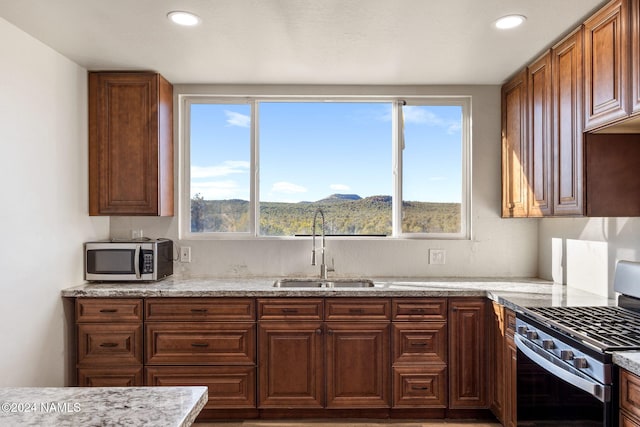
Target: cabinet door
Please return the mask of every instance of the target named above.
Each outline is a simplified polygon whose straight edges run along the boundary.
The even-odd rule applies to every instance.
[[[529,186],[528,203],[528,217],[535,217],[548,216],[552,214],[552,173],[551,120],[551,53],[547,53],[527,68],[528,106],[528,133],[529,137],[528,146],[528,180]]]
[[[630,56],[631,64],[631,109],[633,115],[640,113],[640,0],[631,0],[630,14],[631,30],[631,52]]]
[[[523,71],[502,87],[502,199],[502,217],[527,217],[527,197],[528,189],[526,164],[527,166],[527,131],[526,127],[527,107],[526,99],[527,95],[527,86],[526,73]]]
[[[553,210],[554,215],[583,215],[584,211],[583,160],[583,149],[582,68],[582,26],[552,48],[552,72],[553,126],[552,142],[554,154],[553,175],[554,173]]]
[[[390,366],[389,357],[390,335],[388,322],[327,322],[326,351],[326,362],[327,372],[326,382],[327,408],[388,408],[390,404]]]
[[[172,86],[156,73],[108,73],[89,73],[89,215],[173,215]]]
[[[469,298],[459,299],[451,298],[449,305],[449,344],[450,348],[449,357],[449,409],[484,409],[489,407],[488,390],[488,367],[486,325],[486,298]]]
[[[514,341],[515,325],[515,312],[505,309],[505,321],[506,325],[505,340],[504,368],[503,372],[505,393],[503,424],[507,427],[517,427],[517,348]]]
[[[628,0],[613,0],[584,23],[585,109],[585,130],[590,130],[628,116],[628,53]]]
[[[492,301],[492,307],[490,323],[491,323],[491,338],[492,346],[491,357],[492,395],[492,399],[490,408],[498,420],[504,423],[505,387],[504,381],[505,351],[505,336],[504,306]]]
[[[321,322],[301,322],[260,322],[259,327],[259,363],[258,367],[260,387],[259,392],[259,408],[321,408],[323,404],[324,378],[323,326]]]

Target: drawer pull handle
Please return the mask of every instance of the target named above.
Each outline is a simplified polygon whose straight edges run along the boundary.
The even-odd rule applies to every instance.
[[[192,314],[193,313],[196,313],[203,314],[208,312],[208,309],[200,308],[196,309],[191,309]]]
[[[282,313],[287,314],[296,314],[298,313],[298,309],[292,308],[285,308],[281,309]]]
[[[361,308],[350,308],[348,313],[361,314],[365,312],[365,310]]]
[[[413,346],[418,347],[423,347],[427,345],[427,343],[423,342],[414,342],[409,345]]]
[[[116,343],[110,342],[100,343],[100,347],[109,348],[113,348],[118,346],[118,344]]]
[[[115,309],[102,309],[101,308],[100,313],[115,313],[119,310]]]
[[[209,344],[207,343],[198,343],[196,342],[191,344],[192,347],[205,348],[209,346]]]
[[[409,311],[412,313],[416,313],[421,314],[425,313],[426,310],[422,308],[414,308]]]
[[[428,390],[429,388],[425,386],[412,386],[412,390]]]

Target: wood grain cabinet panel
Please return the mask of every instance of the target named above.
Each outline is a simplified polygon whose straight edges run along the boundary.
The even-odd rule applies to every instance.
[[[151,386],[208,386],[208,401],[204,409],[234,409],[255,408],[256,383],[255,366],[185,366],[177,367],[153,366],[145,368],[146,374],[146,385]]]
[[[212,322],[191,323],[180,322],[147,322],[145,326],[145,363],[151,365],[163,364],[184,365],[196,364],[207,365],[253,365],[256,361],[256,327],[255,323],[241,322],[216,323]]]
[[[447,364],[447,333],[446,322],[415,322],[399,323],[392,324],[393,338],[393,356],[392,360],[394,364],[436,363]]]
[[[142,300],[138,299],[126,299],[104,298],[93,299],[92,297],[85,299],[78,299],[76,303],[76,321],[79,323],[100,323],[123,322],[141,322],[143,318],[143,307]]]
[[[552,108],[551,95],[551,53],[547,52],[527,68],[528,108],[528,191],[528,217],[535,217],[549,216],[553,213],[552,185],[553,175],[552,177],[553,158],[551,140],[551,112]]]
[[[624,369],[620,369],[619,377],[620,375],[620,409],[623,414],[627,416],[630,425],[635,425],[640,424],[640,377]]]
[[[583,69],[582,52],[583,28],[580,27],[552,48],[552,108],[553,114],[552,127],[553,167],[554,184],[553,193],[553,212],[555,216],[568,215],[584,215],[583,136]]]
[[[105,368],[78,368],[78,386],[83,387],[130,387],[143,385],[143,370],[142,366],[126,368],[128,367],[120,368],[113,367]]]
[[[255,303],[253,299],[243,298],[149,298],[145,300],[145,317],[146,321],[191,321],[195,322],[212,321],[255,321]]]
[[[631,0],[630,5],[631,39],[631,52],[630,56],[631,66],[631,111],[632,115],[636,115],[640,113],[640,0]]]
[[[359,321],[370,320],[389,320],[391,317],[391,303],[389,299],[383,298],[333,298],[326,300],[326,313],[325,318],[327,321],[344,320],[355,320]]]
[[[489,408],[488,366],[488,342],[486,338],[487,300],[483,298],[451,298],[449,302],[449,316],[448,320],[449,332],[449,409],[485,409]]]
[[[527,145],[527,84],[526,71],[523,70],[503,86],[501,94],[502,112],[502,217],[526,217],[528,213],[528,194],[527,161],[528,150]]]
[[[97,323],[95,324],[81,324],[77,325],[78,337],[78,362],[79,366],[142,364],[142,324],[103,324]]]
[[[144,72],[89,72],[89,215],[129,215],[172,216],[174,208],[173,191],[173,103],[172,86],[160,74]]]
[[[399,366],[393,368],[393,387],[394,393],[393,408],[447,408],[447,375],[446,366],[437,366]]]
[[[629,115],[628,95],[629,91],[628,81],[629,55],[628,0],[613,0],[584,22],[584,38],[585,130],[591,130],[603,125],[625,118]]]
[[[327,408],[390,408],[390,368],[389,357],[390,335],[388,322],[380,322],[368,321],[359,323],[343,322],[327,322],[327,339],[326,382]]]
[[[292,298],[276,298],[272,299],[258,299],[258,317],[260,321],[269,320],[323,320],[323,312],[324,304],[322,299],[318,299],[306,298],[302,299]]]
[[[259,323],[259,378],[260,382],[259,397],[259,408],[322,408],[324,404],[324,338],[322,322],[296,321],[279,322],[270,321]]]
[[[393,321],[445,321],[447,317],[447,298],[398,298],[392,300],[392,313]]]

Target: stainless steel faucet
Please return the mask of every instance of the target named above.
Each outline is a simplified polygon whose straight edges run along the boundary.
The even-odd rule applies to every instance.
[[[328,271],[334,271],[334,269],[327,266],[325,262],[325,219],[324,212],[319,207],[315,212],[313,220],[312,235],[312,256],[311,265],[316,266],[316,227],[317,217],[319,213],[322,220],[322,230],[321,228],[322,236],[321,258],[320,273],[320,279],[327,279],[327,275]]]

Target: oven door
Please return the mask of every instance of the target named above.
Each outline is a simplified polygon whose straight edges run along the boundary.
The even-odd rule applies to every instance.
[[[518,349],[517,358],[517,412],[518,426],[599,426],[612,427],[617,425],[617,406],[615,392],[610,385],[602,384],[576,369],[569,366],[517,334],[514,338]]]

